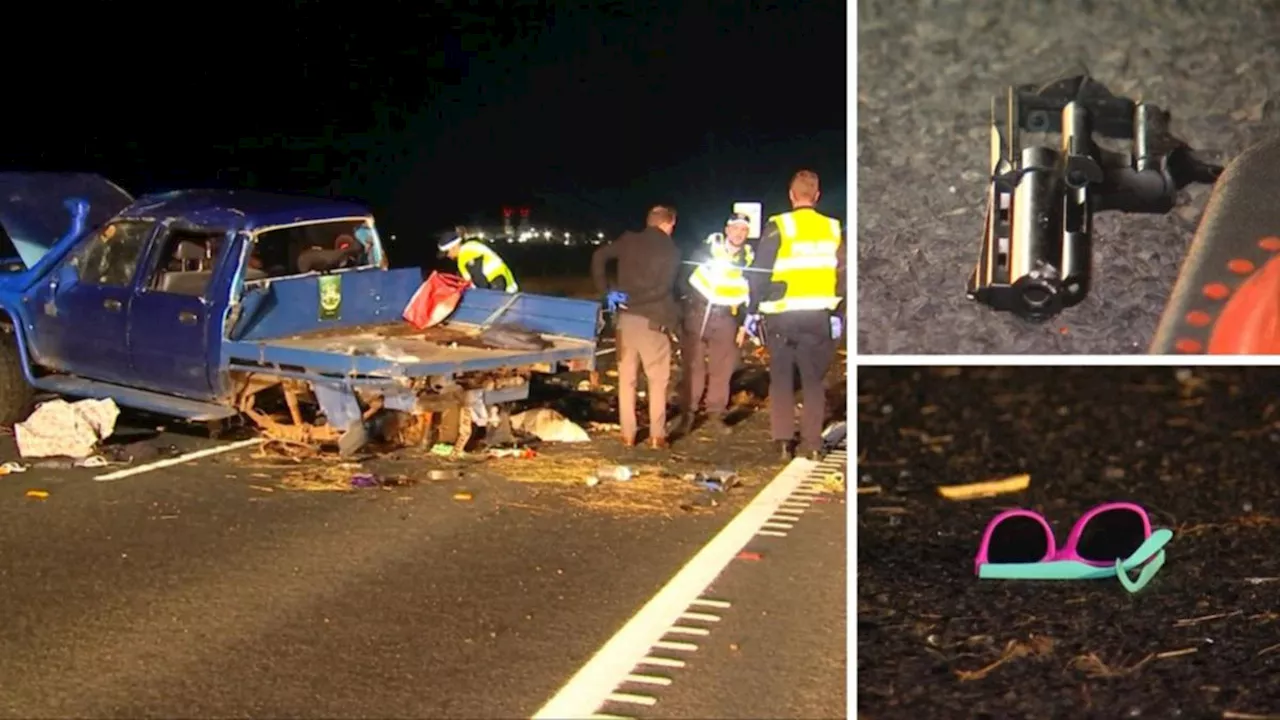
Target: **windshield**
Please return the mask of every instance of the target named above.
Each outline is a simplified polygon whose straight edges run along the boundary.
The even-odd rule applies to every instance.
[[[249,281],[350,268],[377,266],[382,264],[382,252],[370,221],[364,218],[352,218],[278,228],[259,233],[251,247],[246,277]]]

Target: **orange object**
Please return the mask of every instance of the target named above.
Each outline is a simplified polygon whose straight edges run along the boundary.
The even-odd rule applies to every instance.
[[[460,276],[433,272],[410,300],[403,312],[403,318],[420,331],[441,323],[453,313],[462,299],[464,291],[472,284]]]
[[[453,499],[457,501],[469,501],[473,500],[473,495],[469,492],[458,492],[453,495]]]
[[[32,489],[26,491],[25,496],[32,499],[47,499],[50,494],[46,491],[40,490],[36,490]]]

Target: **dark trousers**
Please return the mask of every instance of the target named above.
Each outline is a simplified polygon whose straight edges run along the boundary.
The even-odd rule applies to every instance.
[[[739,356],[736,338],[738,325],[735,318],[725,309],[713,309],[707,317],[705,331],[701,323],[707,306],[690,306],[686,311],[683,325],[681,407],[684,413],[695,413],[702,404],[705,391],[705,410],[710,417],[722,416],[727,410],[730,398],[730,384]]]
[[[770,406],[772,438],[776,441],[790,441],[795,433],[795,376],[798,372],[801,383],[803,407],[800,422],[800,442],[798,449],[801,453],[819,450],[822,444],[821,435],[826,412],[824,378],[835,358],[838,342],[831,338],[830,315],[827,311],[795,311],[765,316],[766,345],[770,355]]]

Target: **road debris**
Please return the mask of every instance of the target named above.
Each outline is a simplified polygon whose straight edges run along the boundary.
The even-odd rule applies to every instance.
[[[112,399],[84,399],[73,403],[57,399],[40,404],[26,420],[14,426],[15,439],[21,457],[59,457],[84,458],[93,455],[99,443],[112,435],[120,411]]]
[[[586,430],[552,408],[538,408],[513,415],[510,419],[512,429],[535,437],[545,442],[578,443],[590,442],[591,438]]]
[[[943,497],[952,500],[964,500],[994,497],[998,495],[1019,492],[1025,490],[1029,487],[1030,475],[1025,473],[1003,479],[959,485],[939,486],[938,491]]]
[[[759,561],[763,559],[762,553],[750,551],[744,551],[738,553],[736,557],[740,560],[755,561]]]
[[[29,467],[20,463],[10,461],[12,462],[6,462],[0,465],[0,476],[18,473],[26,472]]]
[[[1026,657],[1038,658],[1051,654],[1055,644],[1052,638],[1046,636],[1031,634],[1026,642],[1015,640],[1009,641],[1001,655],[998,659],[988,665],[973,671],[958,670],[954,671],[958,679],[963,682],[983,679],[1001,666],[1013,660]]]
[[[42,490],[31,489],[26,491],[25,497],[32,499],[47,499],[49,496],[49,492]]]
[[[473,500],[473,493],[463,491],[454,493],[453,498],[456,501],[464,502],[468,502]]]
[[[740,481],[736,472],[729,470],[716,470],[709,473],[697,473],[684,476],[694,484],[708,491],[721,493],[729,490],[739,485]]]

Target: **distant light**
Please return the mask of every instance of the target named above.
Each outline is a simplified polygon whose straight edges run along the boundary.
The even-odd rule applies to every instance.
[[[389,240],[393,242],[396,240],[396,235],[393,234],[389,236]]]
[[[485,233],[481,231],[477,231],[476,236],[480,239],[484,239],[485,237]]]
[[[553,234],[549,231],[545,231],[543,234],[544,239],[550,239],[552,235]]]
[[[569,232],[565,232],[564,234],[564,238],[567,240],[571,238],[571,234]]]
[[[565,240],[564,243],[565,246],[568,246],[572,244],[570,240]]]
[[[604,233],[602,232],[597,232],[596,236],[598,240],[602,240],[604,237]]]
[[[601,245],[603,240],[597,239],[593,241],[592,242],[593,245]]]
[[[511,244],[515,242],[516,241],[512,238],[507,238],[506,241],[509,244]]]

